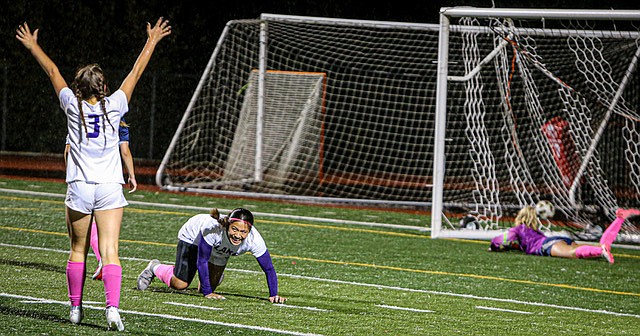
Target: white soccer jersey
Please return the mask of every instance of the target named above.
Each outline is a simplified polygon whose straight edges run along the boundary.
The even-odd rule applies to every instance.
[[[200,214],[192,217],[185,223],[179,231],[178,236],[180,240],[190,244],[199,245],[198,239],[200,232],[207,243],[213,247],[210,261],[214,264],[220,266],[225,266],[230,256],[237,256],[249,251],[253,256],[257,258],[263,255],[267,250],[266,244],[258,231],[255,227],[252,228],[244,241],[238,247],[230,243],[226,229],[217,221],[208,214]]]
[[[67,116],[67,125],[70,149],[66,172],[66,182],[81,181],[92,183],[117,183],[124,184],[119,148],[119,125],[121,118],[128,110],[128,105],[125,93],[120,90],[105,98],[105,105],[109,121],[105,117],[100,103],[92,105],[85,101],[81,101],[84,118],[84,125],[80,117],[77,98],[71,89],[65,87],[60,92],[59,96],[61,107]]]

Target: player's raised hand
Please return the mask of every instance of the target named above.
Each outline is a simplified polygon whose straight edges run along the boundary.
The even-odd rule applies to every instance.
[[[19,27],[16,31],[16,37],[29,51],[37,44],[38,28],[32,33],[27,23],[26,22],[19,26]]]
[[[171,34],[171,27],[168,20],[164,20],[161,16],[152,28],[150,23],[147,23],[147,30],[148,38],[153,41],[157,43],[163,38]]]

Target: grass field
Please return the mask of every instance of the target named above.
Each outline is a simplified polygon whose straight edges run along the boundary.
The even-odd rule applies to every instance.
[[[426,214],[360,209],[330,208],[146,191],[126,195],[131,203],[125,210],[120,246],[123,275],[121,310],[127,333],[146,335],[202,334],[267,335],[549,335],[572,334],[597,335],[640,335],[640,250],[613,248],[617,263],[610,265],[603,260],[576,260],[534,257],[515,252],[497,254],[487,252],[488,242],[430,239],[427,232],[409,229],[339,223],[334,219],[424,227],[428,220]],[[79,326],[69,323],[65,270],[69,244],[65,228],[63,197],[66,187],[64,183],[0,180],[0,335],[94,335],[107,332],[104,314],[103,283],[87,278],[84,296],[85,318]],[[279,277],[280,294],[290,299],[283,305],[269,304],[265,277],[252,255],[231,258],[225,272],[225,280],[217,290],[227,298],[223,301],[209,300],[196,293],[197,280],[186,291],[171,291],[157,279],[146,292],[134,290],[137,276],[150,259],[156,258],[166,263],[174,262],[177,231],[190,216],[206,212],[212,207],[227,210],[241,206],[256,212],[256,226],[266,241]],[[97,263],[91,255],[88,260],[88,277]],[[328,218],[324,222],[305,217]]]

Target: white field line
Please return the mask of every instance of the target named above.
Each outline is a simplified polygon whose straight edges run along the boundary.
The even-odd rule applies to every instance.
[[[480,309],[496,311],[507,312],[522,314],[533,314],[532,312],[520,311],[516,310],[506,309],[491,307],[480,306],[476,306],[475,308]]]
[[[37,299],[39,300],[24,300],[20,301],[21,303],[30,304],[47,304],[56,303],[59,301],[53,301],[41,299]],[[97,304],[102,304],[102,302],[92,301],[83,301],[83,304],[88,304],[92,305]]]
[[[283,276],[308,280],[312,280],[326,282],[369,287],[418,293],[423,293],[435,295],[449,296],[463,298],[500,302],[504,302],[516,304],[545,307],[557,309],[561,309],[594,313],[640,318],[640,315],[636,314],[611,312],[604,310],[600,310],[558,305],[535,302],[519,301],[520,300],[497,298],[480,296],[447,292],[415,289],[383,285],[362,283],[338,280],[286,274],[278,274],[278,276]]]
[[[203,306],[199,305],[187,304],[175,302],[162,302],[165,304],[179,306],[191,308],[205,309],[208,310],[223,310],[223,308],[215,307]]]
[[[287,304],[274,304],[274,306],[282,307],[285,308],[289,308],[304,309],[313,311],[330,312],[333,310],[329,310],[315,307],[301,306],[299,306]]]
[[[342,224],[347,224],[364,226],[392,228],[398,229],[413,230],[424,232],[429,232],[432,230],[427,227],[412,226],[395,224],[368,222],[355,221],[336,219],[302,216],[260,212],[252,212],[254,215],[267,217],[289,219],[293,219],[320,222]],[[174,204],[154,203],[130,200],[128,200],[128,204],[133,204],[152,207],[196,210],[205,212],[209,212],[212,208],[208,207],[202,207]],[[10,189],[0,188],[0,192],[26,195],[64,198],[65,194],[59,194],[43,192],[30,191]],[[230,212],[232,209],[218,209],[222,212]]]
[[[390,309],[399,310],[410,311],[415,312],[428,313],[432,313],[435,311],[430,310],[426,310],[410,308],[406,307],[401,307],[386,305],[375,305],[378,307]]]
[[[120,314],[127,314],[161,318],[191,322],[197,322],[205,324],[217,325],[235,328],[247,329],[272,332],[282,334],[304,336],[323,336],[319,334],[304,333],[264,327],[239,324],[235,323],[228,323],[202,319],[192,318],[187,318],[173,315],[149,313],[137,311],[119,309]],[[69,302],[58,301],[41,298],[3,293],[0,293],[0,296],[24,300],[39,301],[44,301],[48,303],[65,305],[69,305]],[[88,305],[83,305],[84,309],[104,310],[104,307],[99,307]]]
[[[371,284],[347,281],[289,274],[279,272],[278,277],[285,277],[316,281],[342,284],[391,290],[447,296],[479,300],[510,303],[514,304],[534,306],[585,312],[610,315],[640,318],[639,314],[623,313],[614,312],[598,309],[591,309],[534,302],[521,301],[512,299],[497,298],[456,293],[427,290],[415,289],[375,284]],[[1,243],[0,246],[19,248],[42,250],[53,252],[58,252],[68,254],[68,250],[62,250]],[[249,273],[262,274],[260,271],[245,270],[239,269],[228,268],[225,270]],[[120,257],[121,260],[149,261],[147,259]]]

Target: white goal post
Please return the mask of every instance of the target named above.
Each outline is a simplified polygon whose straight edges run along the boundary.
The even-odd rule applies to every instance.
[[[433,181],[432,238],[445,237],[489,239],[509,226],[516,210],[546,198],[557,206],[555,221],[544,223],[550,231],[566,229],[570,233],[587,240],[596,239],[613,218],[618,207],[638,207],[640,153],[638,144],[640,128],[638,59],[640,55],[640,10],[567,10],[452,7],[441,9],[437,85]],[[617,241],[640,243],[640,230],[637,223],[626,221]],[[458,225],[458,217],[466,215],[474,217],[476,227],[464,229]]]
[[[438,24],[405,23],[264,14],[258,20],[232,20],[226,26],[156,174],[156,183],[165,189],[327,203],[348,203],[427,210],[430,203],[435,85],[438,31]]]

